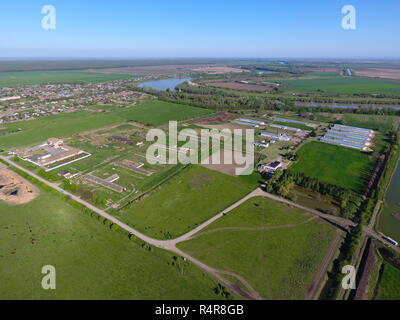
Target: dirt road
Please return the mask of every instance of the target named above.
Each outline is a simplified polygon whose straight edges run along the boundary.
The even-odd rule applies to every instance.
[[[322,218],[332,222],[344,228],[355,225],[353,222],[342,218],[323,214],[318,211],[304,207],[282,198],[265,192],[260,189],[255,190],[237,202],[191,231],[175,239],[169,240],[158,240],[150,237],[125,224],[113,216],[85,201],[71,193],[60,188],[58,184],[49,182],[41,177],[17,164],[6,157],[0,155],[0,158],[16,168],[30,175],[39,181],[51,187],[59,192],[68,196],[72,199],[110,221],[131,234],[153,246],[163,249],[168,250],[185,258],[189,261],[196,265],[226,286],[230,288],[235,294],[248,300],[249,295],[243,295],[242,290],[223,278],[220,274],[228,274],[235,277],[247,287],[251,299],[262,299],[261,295],[242,277],[233,273],[226,271],[218,270],[205,264],[177,248],[176,245],[180,242],[188,240],[196,233],[202,230],[231,211],[239,206],[246,201],[254,197],[260,196],[267,197],[272,199],[301,209],[305,211],[310,212]],[[381,236],[368,227],[364,227],[363,232],[394,248],[398,252],[400,252],[400,248],[391,245]]]
[[[327,272],[329,265],[333,258],[337,249],[338,249],[341,240],[343,235],[343,231],[339,229],[338,228],[336,236],[329,249],[320,267],[319,268],[305,297],[305,300],[312,300],[316,298],[316,293],[318,289],[318,286],[321,282],[323,277]]]

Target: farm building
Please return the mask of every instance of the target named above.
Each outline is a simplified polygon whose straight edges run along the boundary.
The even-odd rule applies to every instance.
[[[61,148],[63,146],[64,142],[62,139],[55,138],[51,138],[49,139],[48,139],[47,143],[48,145],[53,147],[56,148]]]
[[[50,138],[47,142],[41,145],[33,147],[27,150],[24,150],[18,153],[19,157],[24,160],[32,163],[41,167],[47,167],[51,165],[63,164],[64,165],[68,163],[77,161],[86,157],[90,156],[90,154],[78,149],[64,144],[63,140],[55,138]]]
[[[240,118],[239,121],[244,122],[255,124],[261,126],[265,125],[265,122],[260,121],[256,120],[248,119],[244,118]]]
[[[283,165],[282,162],[278,161],[274,161],[265,165],[261,165],[261,169],[269,171],[275,171],[281,168],[282,168]]]
[[[336,145],[341,146],[347,147],[360,150],[361,151],[367,151],[368,149],[366,146],[354,143],[343,141],[345,140],[339,140],[331,139],[326,137],[322,137],[321,139],[320,137],[320,141]]]
[[[238,121],[233,121],[233,123],[246,126],[250,126],[255,128],[259,128],[259,125],[253,123],[245,122],[237,120]]]
[[[328,132],[325,136],[325,137],[330,139],[341,140],[352,143],[357,144],[368,146],[372,145],[371,144],[370,140],[362,140],[345,136],[336,135],[329,133]]]
[[[144,163],[140,162],[135,164],[136,165],[132,165],[121,162],[116,162],[115,165],[125,168],[129,170],[137,172],[147,176],[149,176],[153,174],[154,173],[140,168],[143,167]]]
[[[350,133],[356,134],[364,136],[372,137],[376,134],[375,133],[373,130],[348,126],[336,124],[330,129],[337,131],[345,132]]]
[[[254,145],[258,147],[266,148],[269,147],[269,143],[267,143],[264,141],[260,141],[258,142],[254,142]]]
[[[276,139],[282,141],[290,141],[290,137],[284,134],[278,134],[267,132],[262,132],[261,131],[260,136],[267,137],[272,139]]]
[[[320,138],[320,141],[328,143],[351,148],[356,149],[363,151],[369,151],[372,144],[373,137],[375,136],[375,132],[372,130],[354,127],[335,124],[332,128],[327,131],[324,137]]]
[[[271,118],[275,121],[291,123],[299,124],[303,125],[307,125],[307,123],[302,121],[289,119],[277,117],[275,117]]]
[[[91,182],[98,184],[115,191],[120,193],[126,191],[126,188],[123,187],[108,181],[109,180],[99,178],[90,174],[88,174],[84,176],[85,179]]]
[[[371,141],[372,139],[370,136],[362,135],[356,133],[339,131],[331,129],[327,131],[327,134],[331,134],[341,136],[357,139]]]
[[[60,176],[64,178],[68,178],[67,179],[71,177],[71,173],[68,171],[61,171],[57,174]]]
[[[270,124],[269,126],[271,127],[280,129],[290,131],[300,132],[302,130],[297,128],[286,126],[285,126],[277,124]]]

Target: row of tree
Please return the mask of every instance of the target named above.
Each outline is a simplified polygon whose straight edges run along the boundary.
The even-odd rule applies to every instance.
[[[237,112],[241,110],[254,110],[257,112],[268,110],[284,111],[307,112],[355,113],[389,115],[400,115],[400,110],[392,107],[376,107],[375,105],[383,103],[386,105],[395,104],[399,105],[399,99],[380,99],[364,97],[347,97],[345,100],[342,96],[338,97],[304,96],[296,96],[280,94],[266,94],[262,95],[223,89],[205,86],[192,86],[185,84],[178,86],[179,90],[158,91],[150,88],[135,88],[135,90],[142,91],[155,95],[160,99],[176,103],[187,104],[224,111]],[[296,102],[313,103],[347,103],[351,104],[358,103],[362,103],[358,108],[338,108],[326,106],[299,106]],[[370,103],[374,105],[366,106]]]
[[[306,176],[301,173],[289,171],[278,171],[268,182],[266,188],[267,192],[273,193],[289,199],[292,197],[291,191],[295,185],[311,190],[322,195],[328,195],[334,198],[340,205],[340,213],[342,217],[349,219],[355,219],[357,211],[362,202],[362,197],[356,193],[352,191],[335,185],[324,183],[317,179]],[[331,213],[330,211],[325,213]]]
[[[92,192],[88,190],[77,184],[75,184],[68,180],[64,179],[62,183],[61,188],[72,193],[77,194],[84,200],[93,203],[97,206],[105,207],[107,203],[106,199],[100,196],[96,195]]]

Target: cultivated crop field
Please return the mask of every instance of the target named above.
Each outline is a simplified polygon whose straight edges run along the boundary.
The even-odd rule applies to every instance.
[[[191,230],[201,223],[212,217],[228,207],[252,191],[257,187],[257,176],[247,176],[233,177],[198,166],[191,166],[150,194],[142,200],[119,212],[118,217],[133,227],[152,237],[162,239],[175,238]]]
[[[352,190],[355,192],[361,193],[367,180],[368,180],[372,171],[373,167],[368,155],[357,150],[314,141],[304,144],[298,151],[298,160],[290,168],[291,171],[299,172],[309,177],[318,179],[322,182],[335,185]]]
[[[67,83],[88,83],[105,82],[109,81],[129,79],[133,77],[125,74],[111,74],[88,72],[76,71],[72,70],[66,71],[58,70],[60,71],[31,71],[9,72],[0,72],[0,87],[10,87],[27,85],[44,84]]]
[[[327,251],[336,233],[334,228],[309,214],[298,209],[264,198],[259,197],[249,200],[199,233],[191,240],[178,244],[179,248],[211,266],[221,270],[230,271],[245,278],[264,299],[304,299],[311,282]],[[239,284],[244,291],[245,286]]]
[[[95,218],[84,214],[52,195],[42,190],[39,198],[25,205],[13,206],[0,202],[0,263],[1,267],[0,280],[0,299],[180,299],[220,299],[213,291],[216,283],[194,266],[187,263],[178,268],[173,262],[172,255],[154,248],[150,251],[131,240],[120,230],[112,231]],[[41,286],[42,276],[41,270],[44,265],[53,265],[57,270],[57,290],[43,290]]]
[[[334,94],[379,94],[400,95],[400,85],[398,82],[389,80],[377,79],[358,77],[335,77],[331,78],[306,79],[290,80],[278,80],[283,85],[280,90],[291,92],[299,92],[318,93],[318,92]]]

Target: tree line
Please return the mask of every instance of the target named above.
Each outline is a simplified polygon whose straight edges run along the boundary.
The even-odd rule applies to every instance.
[[[306,176],[304,174],[288,170],[286,171],[279,171],[267,182],[266,191],[293,200],[294,195],[291,193],[292,189],[295,185],[311,190],[321,195],[328,195],[334,198],[340,204],[340,216],[341,216],[347,219],[355,220],[357,211],[362,202],[362,196],[352,191],[339,186],[325,183],[317,179]],[[324,212],[328,214],[333,214],[336,212]]]

